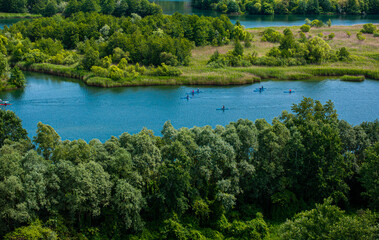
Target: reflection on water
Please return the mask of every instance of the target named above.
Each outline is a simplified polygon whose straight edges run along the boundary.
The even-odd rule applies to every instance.
[[[9,26],[19,21],[24,20],[22,19],[18,18],[20,19],[0,19],[0,29],[3,29],[5,25]]]
[[[379,23],[379,15],[331,15],[333,16],[325,15],[245,15],[241,16],[228,16],[234,24],[238,19],[241,23],[241,24],[248,28],[257,27],[280,26],[293,26],[300,25],[304,24],[304,20],[307,18],[311,19],[317,19],[321,20],[325,22],[329,19],[331,19],[333,25],[348,25],[370,23]],[[159,4],[162,8],[164,13],[168,14],[172,14],[176,12],[186,14],[192,14],[208,16],[218,16],[222,14],[214,11],[199,10],[191,7],[191,2],[186,0],[182,1],[169,1],[156,0],[155,3]]]
[[[23,121],[24,128],[33,136],[39,121],[54,127],[63,139],[76,139],[81,138],[87,141],[97,138],[103,141],[113,135],[118,136],[124,132],[137,133],[145,126],[159,135],[165,121],[170,120],[176,128],[210,125],[214,127],[218,125],[224,125],[242,118],[246,118],[253,121],[259,118],[264,118],[270,121],[284,110],[290,111],[292,104],[300,102],[303,97],[311,97],[319,100],[323,103],[330,99],[334,102],[340,118],[344,119],[353,124],[358,124],[364,121],[372,121],[379,117],[379,94],[379,81],[367,80],[359,83],[343,82],[336,80],[312,81],[266,81],[259,84],[225,87],[210,87],[200,86],[202,93],[194,95],[190,100],[183,99],[195,86],[134,87],[106,89],[86,86],[81,83],[64,78],[35,73],[26,73],[27,81],[27,87],[23,90],[18,90],[7,92],[0,92],[0,99],[8,100],[13,104],[5,108],[14,111]],[[253,91],[262,85],[268,89],[261,93]],[[215,111],[223,105],[231,110],[225,111]],[[283,93],[290,89],[295,90],[293,94]]]

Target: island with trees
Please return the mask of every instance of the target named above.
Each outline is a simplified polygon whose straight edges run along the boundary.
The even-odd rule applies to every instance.
[[[226,125],[213,128],[209,126],[176,129],[166,121],[159,137],[146,128],[134,135],[124,133],[118,137],[112,137],[103,143],[95,139],[88,143],[82,140],[62,140],[57,132],[49,125],[38,123],[36,135],[31,139],[22,127],[21,120],[11,111],[0,110],[0,235],[6,240],[25,239],[221,239],[377,239],[379,235],[378,215],[379,199],[378,177],[379,165],[379,121],[367,122],[354,126],[339,118],[331,101],[324,103],[305,97],[300,103],[292,105],[292,113],[285,111],[270,123],[261,118],[253,122],[244,118]]]

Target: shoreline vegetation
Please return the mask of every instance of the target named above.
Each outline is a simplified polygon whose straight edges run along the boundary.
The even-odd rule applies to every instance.
[[[0,12],[0,19],[7,19],[24,18],[30,19],[33,18],[39,18],[43,16],[40,14],[23,13],[8,13]]]
[[[309,239],[313,236],[323,236],[316,239],[347,239],[368,240],[377,239],[379,215],[378,181],[379,161],[379,121],[367,122],[354,126],[339,118],[333,103],[329,100],[325,103],[304,97],[302,101],[292,105],[291,112],[284,111],[270,122],[263,119],[254,120],[240,119],[225,125],[184,128],[175,128],[169,120],[162,126],[161,137],[146,128],[135,134],[123,133],[104,142],[94,139],[88,142],[81,140],[63,140],[52,126],[39,122],[34,137],[30,139],[19,117],[12,111],[0,109],[0,222],[0,233],[4,240],[26,239],[119,240],[153,240],[157,239],[204,240],[286,240]]]
[[[226,53],[233,49],[233,44],[218,46],[199,46],[194,48],[191,52],[191,56],[188,66],[178,66],[174,67],[183,73],[179,76],[162,76],[140,75],[136,77],[126,78],[115,81],[110,78],[97,76],[92,71],[82,70],[77,70],[76,64],[67,66],[48,63],[41,63],[27,64],[24,62],[20,62],[15,65],[26,71],[39,72],[54,75],[78,79],[82,80],[86,84],[90,86],[103,87],[118,87],[164,85],[236,85],[251,84],[265,79],[282,80],[305,80],[318,77],[341,77],[346,75],[353,76],[362,76],[370,79],[379,80],[379,48],[378,39],[371,34],[365,34],[366,38],[365,41],[361,41],[354,37],[362,29],[362,25],[354,25],[352,26],[335,26],[329,27],[311,28],[307,35],[327,36],[334,32],[335,37],[331,40],[325,40],[333,49],[344,46],[352,55],[351,60],[339,62],[327,62],[320,64],[308,64],[300,66],[263,66],[233,67],[213,68],[206,65],[210,55],[214,52]],[[260,33],[268,28],[252,28],[245,30],[253,35],[252,47],[244,49],[245,53],[257,52],[259,56],[264,56],[273,47],[278,46],[278,43],[264,42],[260,40]],[[298,26],[288,27],[297,35],[301,33]],[[271,27],[277,31],[282,31],[287,27]],[[350,32],[351,37],[347,36]]]
[[[78,12],[66,18],[59,15],[18,22],[0,31],[0,53],[5,56],[3,72],[6,72],[7,65],[16,66],[25,71],[32,71],[79,79],[89,86],[104,87],[148,86],[153,85],[236,85],[249,84],[266,79],[281,80],[305,80],[317,77],[363,76],[366,78],[379,80],[379,24],[370,24],[346,26],[335,26],[329,21],[327,25],[316,19],[305,19],[304,26],[254,28],[246,29],[238,22],[232,24],[227,16],[213,17],[177,14],[172,15],[156,14],[143,17],[133,13],[128,17],[118,17],[96,13],[88,13]]]

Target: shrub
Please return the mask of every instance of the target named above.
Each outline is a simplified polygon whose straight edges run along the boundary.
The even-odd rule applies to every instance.
[[[18,67],[14,67],[11,71],[9,82],[11,84],[17,87],[21,87],[25,86],[25,78],[23,73]]]
[[[330,33],[328,36],[329,40],[332,40],[335,36],[335,34],[334,33]]]
[[[326,199],[323,204],[316,204],[316,208],[314,209],[296,214],[293,220],[288,220],[279,228],[281,239],[361,239],[375,239],[377,228],[375,221],[375,215],[370,212],[369,211],[361,215],[352,217],[345,215],[343,211],[336,206],[332,205],[332,199]]]
[[[367,38],[361,33],[363,32],[358,32],[356,35],[357,39],[361,41],[363,41]]]
[[[93,66],[92,65],[91,70],[95,75],[103,77],[107,77],[108,75],[108,70],[104,68],[97,66]]]
[[[373,34],[376,30],[376,26],[371,23],[367,23],[369,24],[365,24],[364,23],[363,28],[361,31],[362,33],[366,33]]]
[[[349,58],[350,54],[345,47],[340,48],[337,52],[337,56],[339,60],[347,60]]]
[[[328,27],[331,27],[332,23],[330,18],[327,22]]]
[[[123,70],[119,69],[117,66],[113,65],[111,66],[110,66],[109,70],[108,77],[114,80],[118,80],[122,78],[124,75],[124,74]]]
[[[305,24],[301,26],[300,29],[302,32],[309,32],[311,27],[308,25]]]
[[[180,70],[172,67],[167,66],[166,64],[162,63],[162,66],[158,66],[157,68],[153,68],[150,74],[154,76],[179,76],[183,73]]]
[[[350,38],[352,34],[350,33],[352,32],[346,31],[346,33],[348,37],[349,38]]]
[[[373,36],[375,37],[379,37],[379,31],[375,31]]]
[[[268,28],[263,31],[263,35],[261,40],[264,41],[275,43],[276,41],[276,43],[280,42],[283,37],[283,34],[271,28]]]
[[[317,27],[318,28],[324,26],[324,25],[323,21],[316,19],[312,21],[311,24],[312,27]]]

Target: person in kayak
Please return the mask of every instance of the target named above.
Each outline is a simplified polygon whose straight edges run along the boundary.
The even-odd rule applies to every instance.
[[[186,99],[189,100],[189,95],[187,93]]]
[[[223,105],[221,109],[224,110],[225,110],[225,106]]]
[[[201,92],[200,91],[198,87],[197,89],[197,93]]]
[[[289,89],[289,93],[293,92],[291,91],[293,90]]]
[[[192,95],[196,94],[195,93],[194,89],[193,91],[192,89]]]

